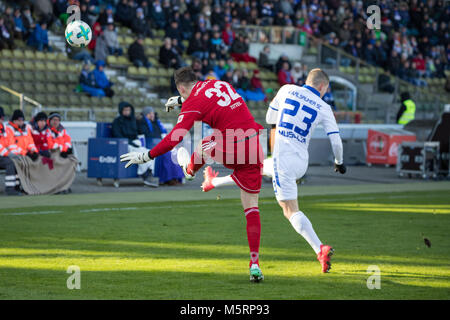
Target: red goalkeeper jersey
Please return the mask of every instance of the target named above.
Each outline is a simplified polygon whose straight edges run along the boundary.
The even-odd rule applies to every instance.
[[[252,129],[259,133],[259,130],[264,128],[260,124],[256,123],[246,104],[242,98],[228,82],[216,80],[198,81],[188,98],[182,105],[181,111],[179,115],[177,123],[170,133],[157,145],[150,151],[150,156],[154,158],[171,150],[182,140],[184,136],[192,127],[195,121],[201,121],[207,124],[212,128],[221,132],[224,138],[227,133],[227,129],[241,129],[245,131]]]

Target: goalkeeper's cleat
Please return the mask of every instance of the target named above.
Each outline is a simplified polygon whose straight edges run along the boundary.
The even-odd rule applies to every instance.
[[[260,268],[258,265],[259,264],[252,264],[250,268],[250,281],[253,282],[259,282],[264,280],[264,277]]]
[[[207,192],[211,190],[215,187],[212,183],[212,180],[218,176],[218,172],[215,171],[209,166],[204,169],[204,182],[203,182],[201,187],[203,191],[203,192]]]
[[[317,254],[317,258],[321,264],[323,273],[328,273],[331,268],[331,257],[334,253],[334,249],[331,246],[327,245],[321,245],[320,247],[321,251]]]

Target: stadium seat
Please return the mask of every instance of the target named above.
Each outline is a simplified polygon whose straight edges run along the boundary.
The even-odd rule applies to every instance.
[[[46,56],[44,52],[36,51],[35,54],[36,59],[39,60],[44,60],[44,61],[46,60]]]
[[[0,78],[1,80],[5,80],[6,81],[10,79],[11,75],[9,71],[7,70],[0,70]]]
[[[24,80],[23,73],[21,72],[12,72],[11,75],[11,80],[18,81],[22,81]]]
[[[13,50],[12,54],[14,59],[18,59],[22,60],[25,59],[25,56],[23,51],[21,50],[16,50],[18,49],[14,50]]]
[[[13,54],[11,50],[5,49],[4,49],[0,51],[2,58],[7,59],[11,59],[13,58]]]
[[[16,70],[23,70],[24,68],[24,66],[22,62],[17,61],[13,61],[13,69]]]
[[[40,61],[36,61],[38,62],[35,62],[35,70],[44,71],[46,71],[46,67],[44,63]]]

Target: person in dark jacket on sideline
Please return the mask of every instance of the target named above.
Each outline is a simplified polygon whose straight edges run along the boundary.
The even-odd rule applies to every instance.
[[[138,130],[139,134],[145,135],[146,147],[150,149],[160,142],[162,139],[162,134],[166,134],[167,132],[155,113],[153,108],[148,106],[143,109],[143,111],[137,121]],[[161,184],[176,185],[181,183],[184,176],[180,166],[172,161],[172,152],[168,152],[160,156],[155,159],[154,175],[159,178],[159,183]]]
[[[112,124],[112,137],[117,138],[128,138],[129,152],[148,152],[148,149],[144,147],[138,137],[138,130],[134,108],[130,103],[123,101],[119,103],[119,116],[115,118]],[[154,170],[154,160],[138,165],[138,174],[143,180],[145,185],[153,187],[157,187],[159,182],[156,182],[152,175],[152,171]]]

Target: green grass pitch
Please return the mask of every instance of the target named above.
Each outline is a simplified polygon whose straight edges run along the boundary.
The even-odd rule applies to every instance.
[[[233,199],[168,202],[127,203],[92,205],[82,201],[77,205],[0,209],[0,299],[450,299],[450,190],[348,195],[305,196],[300,199],[301,208],[310,219],[321,240],[335,248],[332,270],[327,274],[322,274],[314,253],[303,238],[296,234],[273,198],[262,198],[260,202],[262,233],[260,260],[265,279],[263,283],[250,283],[248,273],[249,256],[245,228],[245,220],[239,200]],[[67,290],[67,268],[72,265],[80,266],[81,274],[81,290]],[[369,276],[366,269],[371,265],[379,266],[381,274],[381,289],[368,290],[366,282]],[[431,241],[431,248],[425,246],[423,236]],[[126,193],[118,193],[114,197],[126,197]]]

